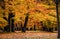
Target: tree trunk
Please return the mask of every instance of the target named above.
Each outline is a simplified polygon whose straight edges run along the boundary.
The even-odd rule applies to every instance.
[[[57,16],[58,28],[58,38],[60,38],[60,28],[59,17],[58,8],[58,4],[59,0],[55,0],[56,6],[56,12]]]
[[[11,31],[14,32],[14,19],[12,19],[11,22]]]
[[[34,31],[36,31],[36,26],[34,24]]]
[[[26,27],[28,22],[28,18],[29,14],[27,13],[25,20],[24,27],[22,27],[22,32],[26,32]]]

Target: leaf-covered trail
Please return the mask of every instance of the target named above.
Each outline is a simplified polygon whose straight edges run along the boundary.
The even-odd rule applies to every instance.
[[[20,32],[8,33],[0,34],[0,39],[57,39],[57,33],[44,32],[32,32],[28,31],[25,33]]]

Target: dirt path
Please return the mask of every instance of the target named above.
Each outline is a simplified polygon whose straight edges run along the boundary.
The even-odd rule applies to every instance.
[[[28,31],[25,33],[20,32],[8,33],[0,34],[0,39],[57,39],[57,33],[44,32],[32,32],[34,31],[30,32]]]

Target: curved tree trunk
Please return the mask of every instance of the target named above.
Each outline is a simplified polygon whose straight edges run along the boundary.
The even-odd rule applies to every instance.
[[[25,20],[24,27],[22,27],[22,32],[26,32],[26,27],[28,22],[28,18],[29,14],[27,13]]]

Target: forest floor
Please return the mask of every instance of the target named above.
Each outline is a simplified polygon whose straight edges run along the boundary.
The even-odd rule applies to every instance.
[[[59,39],[57,38],[58,34],[57,32],[38,32],[30,31],[26,31],[25,33],[17,31],[16,32],[4,33],[0,33],[0,39]]]

